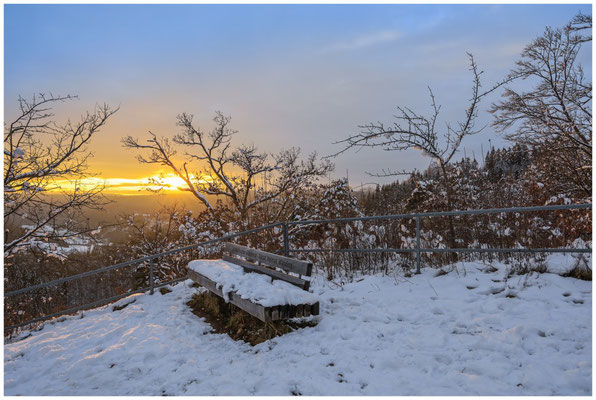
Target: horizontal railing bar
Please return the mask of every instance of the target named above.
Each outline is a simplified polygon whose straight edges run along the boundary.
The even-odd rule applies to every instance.
[[[267,225],[236,233],[224,236],[214,239],[196,244],[191,245],[180,248],[174,249],[153,255],[145,257],[141,259],[137,259],[137,261],[142,260],[147,260],[151,258],[156,258],[175,253],[196,248],[200,246],[203,246],[234,238],[241,236],[246,235],[279,226],[283,225],[282,221],[276,223]]]
[[[66,314],[73,313],[82,309],[93,307],[106,303],[110,303],[114,301],[134,294],[146,292],[146,291],[150,290],[150,286],[146,288],[140,289],[130,292],[115,296],[72,308],[48,315],[40,317],[21,323],[14,325],[9,326],[4,328],[5,331],[24,326],[59,316]],[[184,277],[173,280],[155,285],[154,288],[158,288],[164,286],[186,280],[189,278]]]
[[[411,214],[396,214],[377,216],[371,216],[316,220],[296,221],[288,222],[288,225],[298,225],[315,224],[337,222],[348,222],[393,219],[403,219],[421,217],[428,217],[443,216],[458,215],[485,214],[511,212],[522,212],[545,211],[559,210],[578,209],[588,209],[592,208],[592,204],[576,204],[572,205],[562,205],[542,206],[503,208],[482,209],[474,210],[463,210],[439,212],[409,213]]]
[[[538,253],[542,252],[551,253],[591,253],[592,249],[558,248],[536,248],[532,249],[522,248],[489,248],[485,249],[463,248],[454,248],[434,249],[430,248],[410,249],[380,248],[382,249],[289,249],[288,252],[301,253],[299,252],[308,253],[337,252],[346,253],[371,252],[376,253],[392,252],[399,253],[417,253],[418,251],[422,253],[439,253],[454,252],[471,253],[475,252],[482,253]]]
[[[276,223],[225,236],[196,244],[191,245],[136,259],[97,269],[74,275],[36,285],[20,289],[5,293],[4,297],[8,297],[28,292],[47,287],[53,286],[73,280],[123,267],[161,257],[167,255],[188,250],[226,240],[271,228],[276,226],[283,225],[282,223]]]
[[[319,249],[289,249],[288,251],[291,253],[310,253],[333,252],[341,252],[346,253],[355,252],[353,253],[360,252],[380,252],[378,253],[387,252],[414,253],[418,251],[415,249],[403,249],[387,248],[365,249],[323,249],[317,248]]]
[[[40,284],[8,292],[5,295],[5,297],[10,297],[15,295],[24,293],[35,290],[57,285],[63,283],[73,280],[82,278],[88,276],[94,275],[111,270],[131,265],[139,261],[136,260],[132,260],[125,262],[121,263],[110,266],[88,271],[83,273],[78,274],[66,277]]]

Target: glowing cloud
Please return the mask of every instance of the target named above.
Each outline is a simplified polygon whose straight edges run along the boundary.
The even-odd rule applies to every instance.
[[[106,178],[104,179],[95,177],[82,179],[77,181],[63,180],[58,180],[54,182],[56,186],[54,190],[74,190],[76,186],[81,190],[87,190],[98,187],[105,186],[104,192],[113,194],[130,195],[136,195],[147,194],[148,191],[160,191],[172,192],[181,191],[186,188],[186,184],[183,179],[173,174],[161,174],[159,173],[152,176],[135,179],[123,178]],[[203,183],[206,180],[202,179]]]

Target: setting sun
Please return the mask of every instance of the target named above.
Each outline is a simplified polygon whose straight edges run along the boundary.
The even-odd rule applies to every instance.
[[[182,190],[187,187],[186,183],[183,179],[178,176],[173,174],[167,175],[157,175],[146,179],[147,182],[154,183],[151,185],[149,185],[149,188],[153,189],[153,187],[157,188],[161,188],[164,190]]]

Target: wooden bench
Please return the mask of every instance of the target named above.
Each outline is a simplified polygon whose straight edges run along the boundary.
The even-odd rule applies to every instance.
[[[221,260],[196,260],[189,263],[188,274],[189,278],[219,296],[264,322],[273,321],[319,314],[319,303],[314,295],[308,292],[312,270],[312,264],[307,262],[262,251],[231,243],[225,243],[225,254]],[[251,273],[264,274],[271,278],[271,292],[277,291],[278,296],[281,291],[290,298],[303,299],[304,303],[298,304],[289,304],[286,300],[285,304],[259,304],[267,301],[253,301],[240,291],[222,292],[222,283],[217,276],[212,279],[206,275],[216,275],[220,272],[231,273],[236,279],[241,279],[246,288],[251,286],[251,281],[267,289],[267,284],[262,282],[268,280]],[[273,284],[276,280],[286,282],[282,284]]]

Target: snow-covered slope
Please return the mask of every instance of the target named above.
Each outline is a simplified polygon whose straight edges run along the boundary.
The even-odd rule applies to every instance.
[[[436,270],[424,269],[423,274],[407,278],[371,276],[344,286],[330,285],[320,278],[315,281],[314,290],[321,298],[320,324],[313,328],[306,328],[255,346],[233,341],[226,335],[209,333],[210,326],[194,315],[185,304],[197,290],[189,287],[190,281],[177,285],[169,294],[139,295],[121,300],[121,304],[136,300],[122,310],[113,312],[111,305],[51,324],[23,339],[5,345],[5,395],[18,395],[324,395],[591,395],[592,367],[591,321],[592,297],[591,283],[552,274],[515,276],[504,280],[505,269],[490,273],[481,272],[487,265],[468,262],[446,275],[435,277]]]

